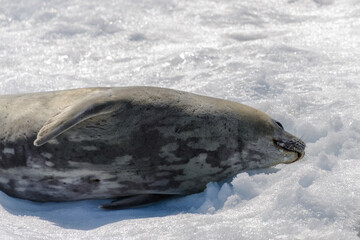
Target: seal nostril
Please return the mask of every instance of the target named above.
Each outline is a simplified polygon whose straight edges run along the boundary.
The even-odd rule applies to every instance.
[[[297,158],[295,161],[299,160],[304,156],[305,152],[304,153],[305,146],[300,143],[302,143],[301,139],[300,141],[296,139],[292,139],[286,142],[280,141],[282,140],[273,139],[274,144],[279,148],[280,148],[286,151],[293,152],[297,154]]]

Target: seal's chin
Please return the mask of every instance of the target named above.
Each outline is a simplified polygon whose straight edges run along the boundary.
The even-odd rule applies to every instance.
[[[289,164],[295,162],[299,160],[303,157],[304,153],[304,152],[299,149],[296,148],[296,144],[292,144],[294,143],[292,141],[288,142],[285,142],[278,139],[273,139],[274,145],[279,148],[287,152],[293,152],[297,154],[297,158],[295,160],[288,162],[284,162],[285,164]]]

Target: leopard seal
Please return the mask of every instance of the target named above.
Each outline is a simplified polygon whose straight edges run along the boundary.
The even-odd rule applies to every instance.
[[[226,180],[243,170],[269,167],[281,163],[291,163],[303,158],[305,147],[304,142],[284,130],[281,124],[262,112],[242,104],[225,100],[175,90],[152,87],[121,87],[117,88],[92,88],[14,95],[0,95],[0,190],[11,196],[36,201],[66,201],[88,199],[107,199],[114,198],[118,199],[101,207],[109,209],[119,209],[138,205],[158,200],[164,196],[192,194],[203,191],[208,182]]]

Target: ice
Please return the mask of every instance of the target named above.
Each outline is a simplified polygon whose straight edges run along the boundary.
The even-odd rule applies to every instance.
[[[326,0],[213,1],[209,0],[189,1],[162,1],[156,0],[112,1],[2,0],[0,6],[0,95],[86,87],[144,85],[167,87],[237,101],[260,109],[279,121],[289,131],[305,140],[307,145],[305,158],[293,164],[243,172],[225,182],[208,184],[205,192],[173,199],[141,208],[118,211],[106,211],[96,208],[108,200],[94,200],[60,203],[38,203],[12,198],[0,191],[0,239],[358,239],[360,235],[360,110],[359,53],[360,29],[360,2],[353,0],[336,1]]]

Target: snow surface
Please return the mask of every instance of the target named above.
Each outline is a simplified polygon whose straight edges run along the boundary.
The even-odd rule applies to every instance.
[[[281,122],[287,130],[307,141],[306,157],[301,161],[288,165],[280,165],[273,168],[239,173],[234,179],[224,183],[210,183],[204,192],[163,202],[143,208],[118,211],[104,211],[96,208],[104,200],[97,200],[62,203],[36,203],[12,198],[0,192],[0,239],[358,239],[360,235],[360,97],[359,65],[360,61],[360,2],[355,0],[308,0],[180,1],[142,0],[124,1],[58,0],[0,0],[0,94],[32,92],[98,86],[150,85],[168,87],[245,103],[264,111]]]

